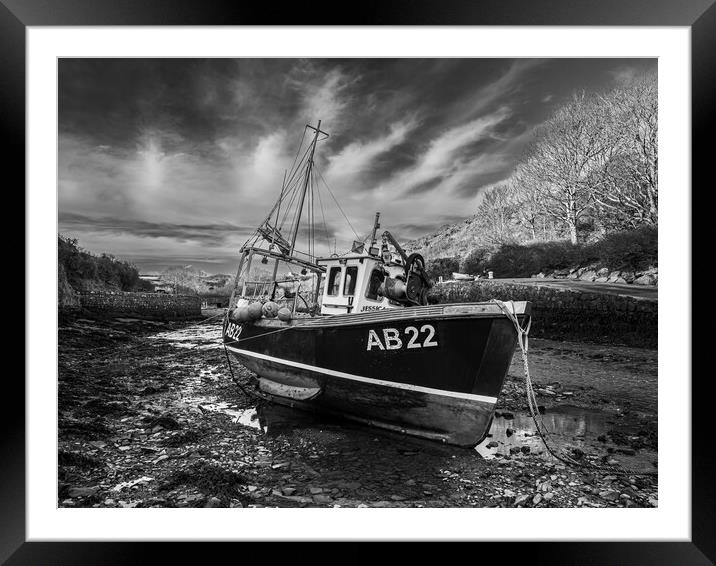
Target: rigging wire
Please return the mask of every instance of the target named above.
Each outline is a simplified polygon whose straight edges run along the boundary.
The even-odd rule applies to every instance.
[[[322,174],[314,164],[314,169],[317,171],[320,178],[323,182],[334,201],[353,232],[357,240],[359,240],[359,236],[348,218],[338,202],[330,188],[324,178]]]
[[[325,217],[325,213],[321,197],[320,187],[316,184],[317,193],[323,221],[324,230],[324,234],[326,241],[327,247],[329,254],[331,249],[326,220]]]

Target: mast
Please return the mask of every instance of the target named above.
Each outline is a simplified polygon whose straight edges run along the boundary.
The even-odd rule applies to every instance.
[[[315,131],[315,135],[311,147],[311,151],[306,170],[304,184],[299,203],[297,217],[291,240],[289,255],[293,254],[296,241],[304,203],[307,190],[310,179],[310,175],[313,164],[314,155],[319,133],[322,133],[328,136],[328,134],[320,130],[321,120],[319,120],[316,128],[309,125],[305,126]]]

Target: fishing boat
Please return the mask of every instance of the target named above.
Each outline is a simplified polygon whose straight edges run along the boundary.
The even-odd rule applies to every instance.
[[[228,353],[255,374],[255,385],[261,394],[274,402],[302,409],[320,411],[402,433],[462,446],[476,446],[486,436],[519,335],[514,321],[526,326],[530,315],[529,302],[495,303],[431,304],[429,292],[431,284],[422,255],[405,251],[389,231],[380,232],[380,212],[364,238],[357,235],[349,251],[339,254],[335,245],[332,253],[316,254],[316,210],[320,207],[325,229],[324,201],[330,195],[350,226],[349,221],[315,163],[317,145],[329,136],[318,126],[307,125],[290,169],[285,173],[279,197],[266,218],[240,249],[236,277],[223,324],[223,343]],[[307,238],[304,252],[297,248],[299,236]]]

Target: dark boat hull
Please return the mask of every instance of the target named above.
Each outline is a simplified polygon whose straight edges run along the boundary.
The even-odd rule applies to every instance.
[[[419,307],[363,314],[297,319],[289,323],[263,319],[252,323],[234,324],[227,320],[224,325],[224,343],[228,350],[246,367],[257,374],[259,388],[279,403],[328,412],[373,425],[462,446],[475,446],[486,434],[517,342],[517,333],[511,321],[492,302],[461,305]],[[529,315],[529,304],[521,303],[521,311],[517,309],[518,319]]]

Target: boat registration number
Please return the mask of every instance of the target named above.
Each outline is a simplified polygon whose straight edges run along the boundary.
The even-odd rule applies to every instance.
[[[243,328],[244,327],[228,322],[225,333],[228,337],[234,340],[238,340]]]
[[[439,346],[435,328],[429,323],[418,328],[413,326],[406,327],[401,335],[400,330],[393,328],[386,328],[382,329],[382,339],[378,332],[372,329],[369,330],[367,344],[367,351],[372,351],[374,348],[382,351],[387,350],[395,350],[404,348],[409,349],[426,348]]]

